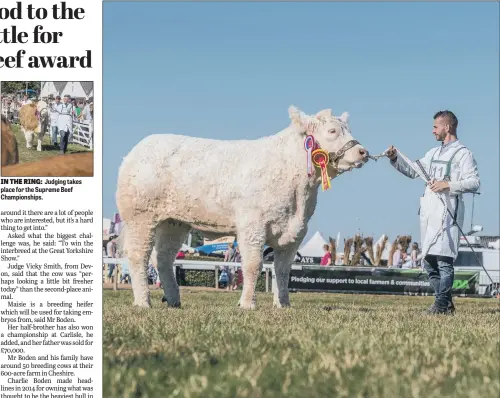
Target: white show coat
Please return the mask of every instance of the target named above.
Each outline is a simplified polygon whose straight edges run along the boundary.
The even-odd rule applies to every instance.
[[[73,127],[73,118],[72,114],[73,110],[73,105],[70,103],[65,104],[61,102],[56,108],[59,112],[59,116],[57,120],[57,126],[60,131],[72,131]]]
[[[441,180],[446,179],[445,175],[449,174],[450,191],[444,194],[448,208],[456,219],[456,223],[462,228],[464,219],[465,208],[462,194],[468,192],[478,192],[480,185],[480,180],[476,162],[471,151],[461,144],[459,140],[434,148],[427,152],[420,162],[431,179]],[[443,215],[444,207],[438,196],[426,186],[424,196],[420,198],[420,221],[422,253],[422,257],[428,254],[451,257],[455,260],[458,256],[459,232],[457,226],[453,224],[453,219],[447,212],[443,226]],[[399,172],[411,178],[418,178],[419,176],[402,157],[398,156],[395,162],[390,162]]]
[[[51,127],[54,126],[55,126],[56,128],[59,115],[59,112],[57,104],[54,102],[50,104],[49,110],[50,108],[50,123]]]

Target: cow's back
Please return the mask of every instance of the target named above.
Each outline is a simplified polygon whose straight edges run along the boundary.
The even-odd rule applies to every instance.
[[[277,136],[264,137],[256,140],[218,140],[165,134],[148,136],[136,145],[124,159],[119,171],[117,197],[118,206],[125,219],[138,211],[155,212],[158,216],[178,219],[189,222],[217,220],[218,224],[230,224],[234,217],[235,207],[241,207],[243,203],[257,204],[262,197],[263,190],[274,190],[273,183],[284,173],[282,169],[284,162],[277,158],[276,142]]]
[[[23,105],[19,111],[19,120],[22,127],[29,131],[35,131],[38,126],[38,119],[36,116],[36,111],[37,109],[35,104],[32,103]]]

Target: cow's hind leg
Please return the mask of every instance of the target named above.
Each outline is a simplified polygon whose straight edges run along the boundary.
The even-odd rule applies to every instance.
[[[126,253],[125,253],[128,258],[133,291],[134,295],[134,305],[147,308],[151,307],[147,270],[149,260],[153,245],[154,230],[155,224],[151,221],[140,218],[133,221],[127,221],[125,229],[122,233],[124,234]]]
[[[181,303],[179,291],[179,287],[177,283],[173,266],[176,255],[181,248],[184,240],[191,229],[188,225],[172,220],[165,220],[160,223],[156,230],[156,241],[155,245],[157,256],[158,272],[164,291],[164,296],[162,301],[167,303],[171,307],[180,307]]]
[[[238,232],[238,247],[239,245],[242,260],[243,280],[243,288],[242,295],[240,299],[239,306],[244,309],[255,309],[256,305],[255,289],[258,278],[262,270],[263,264],[263,247],[265,243],[265,235],[264,231],[258,230],[247,230],[242,233]]]
[[[274,265],[277,285],[277,289],[274,294],[274,299],[273,303],[274,307],[281,308],[290,307],[288,284],[289,284],[289,278],[292,265],[297,250],[297,246],[293,245],[293,247],[281,248],[274,249]]]

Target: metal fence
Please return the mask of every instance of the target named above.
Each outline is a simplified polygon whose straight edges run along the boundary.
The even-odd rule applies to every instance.
[[[73,124],[73,132],[69,139],[69,143],[78,144],[83,146],[92,150],[93,148],[93,129],[91,124],[80,123],[75,121]]]

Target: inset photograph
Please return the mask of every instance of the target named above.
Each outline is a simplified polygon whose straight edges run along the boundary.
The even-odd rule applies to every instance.
[[[58,177],[92,177],[94,173],[93,151],[94,147],[94,83],[90,81],[1,81],[1,176]]]

